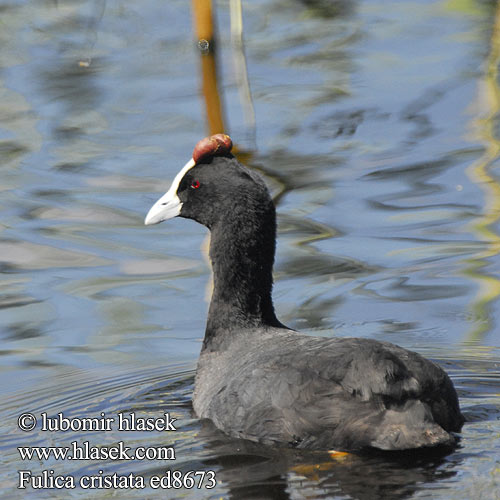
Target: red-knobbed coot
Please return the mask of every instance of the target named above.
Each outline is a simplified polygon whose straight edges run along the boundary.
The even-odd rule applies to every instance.
[[[214,288],[209,310],[204,340],[198,364],[193,401],[194,410],[199,417],[209,419],[221,430],[232,436],[265,443],[311,449],[360,450],[364,449],[401,450],[454,445],[455,437],[450,433],[460,431],[463,421],[454,387],[448,376],[439,366],[417,354],[392,344],[369,339],[312,337],[292,330],[280,323],[275,314],[271,294],[276,232],[275,207],[263,179],[255,172],[240,164],[231,153],[231,138],[218,133],[197,143],[192,158],[176,176],[168,192],[155,203],[147,215],[145,224],[154,224],[176,216],[193,219],[211,230],[210,255],[214,277]]]

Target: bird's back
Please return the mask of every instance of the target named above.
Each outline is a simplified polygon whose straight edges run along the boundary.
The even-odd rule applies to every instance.
[[[280,444],[311,449],[352,449],[375,448],[391,450],[451,445],[456,441],[450,432],[459,431],[463,422],[454,388],[447,374],[437,365],[417,354],[394,345],[369,339],[309,337],[286,329],[270,328],[257,332],[251,330],[229,333],[215,350],[202,352],[199,362],[193,404],[198,416],[211,419],[218,428],[234,436],[271,444]]]

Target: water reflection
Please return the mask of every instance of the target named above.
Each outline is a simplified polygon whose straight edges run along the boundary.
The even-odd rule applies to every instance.
[[[469,341],[477,341],[490,332],[496,326],[492,318],[491,309],[500,295],[500,281],[494,273],[488,272],[489,259],[500,254],[500,236],[494,227],[500,217],[500,184],[495,176],[491,172],[500,154],[500,141],[497,135],[496,119],[500,109],[500,90],[498,82],[498,67],[500,63],[500,7],[497,3],[491,37],[490,49],[484,81],[479,82],[479,113],[473,124],[476,134],[485,146],[484,154],[469,169],[470,176],[481,188],[484,192],[486,205],[481,213],[471,225],[480,240],[485,241],[486,247],[483,251],[467,261],[466,275],[479,282],[480,286],[477,297],[471,307],[474,315],[475,325],[468,335]]]
[[[328,1],[322,0],[300,0],[308,9],[306,12],[307,15],[312,15],[324,18],[326,19],[338,17],[345,17],[354,13],[356,2],[341,0]]]

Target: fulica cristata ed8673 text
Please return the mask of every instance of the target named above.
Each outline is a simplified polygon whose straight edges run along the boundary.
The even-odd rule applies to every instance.
[[[176,176],[169,190],[150,208],[145,224],[154,224],[176,216],[193,219],[211,230],[210,255],[214,278],[214,288],[209,309],[205,335],[196,373],[193,407],[198,417],[210,419],[217,427],[229,435],[263,443],[309,449],[361,450],[365,449],[402,450],[454,445],[456,439],[451,433],[460,431],[463,421],[454,387],[448,376],[439,366],[417,354],[392,344],[369,339],[312,337],[287,328],[276,318],[271,295],[276,233],[275,207],[265,183],[257,173],[240,164],[231,153],[231,139],[222,133],[201,140],[195,147],[192,158]]]

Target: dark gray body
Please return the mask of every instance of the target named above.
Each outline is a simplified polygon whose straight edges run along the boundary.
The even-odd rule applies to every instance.
[[[354,450],[368,448],[399,450],[452,445],[456,439],[449,433],[459,431],[463,423],[455,390],[449,378],[441,368],[417,354],[388,343],[356,338],[328,339],[303,335],[286,328],[276,317],[272,301],[272,268],[274,260],[276,231],[275,208],[265,184],[258,174],[245,167],[229,154],[204,159],[202,163],[185,167],[171,190],[153,206],[148,217],[155,222],[179,209],[178,215],[201,223],[211,230],[210,256],[214,277],[214,288],[209,310],[203,346],[198,365],[193,402],[197,416],[211,420],[220,429],[230,435],[269,444],[287,445],[301,448]]]
[[[195,411],[199,417],[210,419],[220,429],[232,436],[270,444],[290,445],[298,448],[352,450],[372,447],[387,450],[396,450],[454,444],[455,438],[446,431],[459,431],[463,422],[454,388],[447,374],[437,365],[417,354],[389,343],[363,339],[346,338],[332,339],[306,336],[283,328],[269,328],[264,331],[247,330],[228,334],[227,341],[219,344],[216,351],[203,350],[199,360],[193,402]]]

